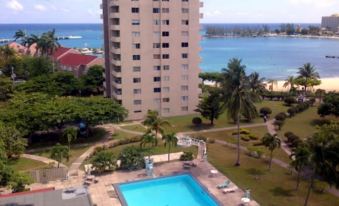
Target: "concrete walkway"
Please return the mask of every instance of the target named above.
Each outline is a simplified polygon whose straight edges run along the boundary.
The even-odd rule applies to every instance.
[[[278,159],[273,158],[272,162],[281,167],[282,167],[286,169],[290,169],[290,168],[289,164],[282,161]],[[230,143],[225,141],[219,140],[215,140],[216,143],[232,148],[237,148],[237,145],[235,144]],[[246,147],[240,146],[241,151],[246,152],[248,152],[248,149]]]
[[[275,120],[273,119],[274,120],[270,120],[266,122],[267,129],[268,131],[271,135],[277,134],[277,132],[273,123],[274,123]],[[283,139],[282,139],[279,137],[281,140],[281,147],[285,153],[289,156],[292,154],[290,149]]]
[[[56,167],[58,166],[58,162],[52,159],[50,159],[45,157],[34,155],[28,154],[24,154],[20,156],[27,159],[29,159],[37,161],[42,162],[48,165],[50,164],[54,164],[55,168]],[[59,167],[63,167],[67,168],[68,167],[61,163],[60,163]]]
[[[237,126],[234,126],[230,127],[216,128],[203,130],[195,131],[183,132],[177,133],[179,134],[186,135],[190,135],[198,133],[203,133],[216,132],[223,131],[236,130],[237,128]],[[253,124],[241,125],[240,128],[248,128],[263,127],[267,125],[264,123],[256,123],[258,124]]]

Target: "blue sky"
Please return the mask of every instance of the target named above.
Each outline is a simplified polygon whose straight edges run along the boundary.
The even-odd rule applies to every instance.
[[[321,16],[328,15],[339,12],[339,0],[203,0],[205,5],[202,11],[205,17],[202,21],[204,23],[279,23],[285,22],[298,23],[320,23]],[[100,12],[99,7],[101,0],[0,0],[0,23],[100,23]]]

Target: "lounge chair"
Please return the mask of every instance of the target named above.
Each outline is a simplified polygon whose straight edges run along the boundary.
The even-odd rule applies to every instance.
[[[229,187],[231,182],[229,181],[231,180],[226,180],[224,183],[217,185],[217,188],[220,189],[228,188]]]
[[[232,187],[223,189],[222,191],[224,194],[233,193],[237,191],[235,190],[239,189],[235,186]]]

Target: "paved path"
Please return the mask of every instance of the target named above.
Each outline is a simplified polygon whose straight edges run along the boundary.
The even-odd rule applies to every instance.
[[[217,132],[221,131],[236,130],[237,128],[237,126],[231,126],[233,127],[228,127],[218,128],[202,130],[197,131],[181,132],[177,134],[180,134],[185,135],[189,135],[198,133],[202,133]],[[249,128],[262,127],[267,125],[264,123],[256,123],[258,124],[253,124],[241,125],[240,128]]]
[[[274,123],[275,120],[273,119],[274,120],[270,120],[266,122],[267,129],[270,134],[272,135],[277,134],[277,132],[273,123]],[[279,138],[281,139],[281,147],[285,153],[289,156],[291,156],[291,151],[290,149],[283,139]]]
[[[272,162],[286,169],[290,169],[290,168],[289,164],[282,161],[278,159],[275,159],[273,158]],[[219,140],[215,140],[216,143],[229,147],[233,148],[237,148],[237,145],[235,144],[230,143],[225,141]],[[240,147],[241,151],[248,152],[248,149],[245,147],[242,146]]]
[[[24,154],[20,156],[27,159],[29,159],[37,161],[42,162],[48,165],[49,164],[53,163],[56,168],[58,164],[58,162],[52,159],[50,159],[45,157],[34,155],[28,154]],[[60,163],[59,167],[63,167],[67,168],[68,167],[61,163]]]

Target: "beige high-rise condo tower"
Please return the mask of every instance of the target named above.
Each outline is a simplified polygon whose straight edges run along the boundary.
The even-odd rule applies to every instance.
[[[103,0],[102,7],[103,13],[106,67],[105,96],[118,100],[123,106],[129,110],[129,120],[135,120],[144,118],[148,110],[157,110],[161,116],[172,116],[192,114],[198,105],[200,91],[199,86],[200,81],[198,76],[200,71],[199,65],[200,61],[199,53],[200,49],[200,21],[201,15],[199,11],[202,4],[199,0]]]

